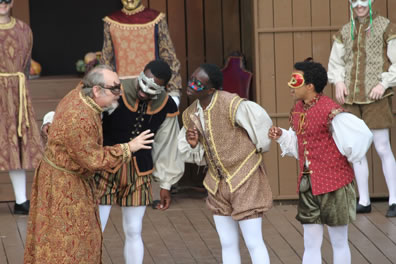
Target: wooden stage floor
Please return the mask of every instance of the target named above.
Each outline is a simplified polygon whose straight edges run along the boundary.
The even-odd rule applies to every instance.
[[[210,212],[206,209],[203,194],[193,191],[185,191],[174,195],[171,209],[162,212],[148,208],[144,219],[143,236],[145,251],[144,264],[165,264],[178,263],[182,264],[197,263],[221,263],[221,248]],[[396,263],[396,218],[388,218],[384,216],[387,206],[387,202],[374,202],[372,214],[358,215],[357,219],[349,228],[349,239],[352,256],[352,263],[360,264],[369,263],[377,264]],[[269,251],[272,264],[283,263],[288,264],[301,263],[303,251],[303,232],[301,224],[295,220],[296,206],[292,203],[276,202],[274,207],[263,217],[263,236]],[[11,212],[14,203],[0,203],[0,264],[18,264],[23,263],[23,251],[25,239],[27,216],[14,216]],[[120,207],[114,206],[108,224],[104,233],[103,264],[123,264],[123,245],[124,237],[122,227]],[[327,231],[322,248],[323,263],[332,263],[332,252]],[[249,255],[241,237],[241,247],[242,263],[250,263]]]

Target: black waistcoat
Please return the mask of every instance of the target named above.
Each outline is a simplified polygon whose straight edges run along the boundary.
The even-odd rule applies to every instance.
[[[156,109],[152,109],[152,103],[142,102],[126,93],[119,100],[119,105],[115,111],[110,115],[104,112],[103,119],[103,130],[104,146],[109,146],[122,143],[126,143],[137,136],[142,132],[148,129],[155,134],[165,120],[167,116],[174,116],[178,114],[177,106],[170,96],[166,95],[158,99],[161,100],[161,104],[155,104],[157,105]],[[133,161],[136,167],[138,175],[145,175],[150,174],[153,170],[153,162],[151,152],[151,150],[145,150],[141,149],[133,154]],[[123,82],[125,91],[128,88]]]

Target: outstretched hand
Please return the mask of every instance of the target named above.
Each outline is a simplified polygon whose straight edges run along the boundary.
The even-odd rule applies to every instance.
[[[268,136],[268,137],[272,139],[272,140],[276,140],[279,139],[282,134],[282,130],[279,127],[273,126],[269,129]]]
[[[143,132],[138,136],[129,142],[128,143],[129,147],[131,152],[135,152],[141,149],[152,149],[150,148],[152,147],[147,145],[150,144],[154,142],[154,141],[155,140],[151,139],[154,135],[154,133],[150,133],[150,130],[146,130]]]
[[[160,192],[160,197],[161,201],[160,202],[157,206],[157,209],[161,210],[165,211],[164,210],[168,209],[171,203],[171,194],[169,190],[165,189],[161,189]]]
[[[188,143],[189,143],[192,148],[195,148],[197,146],[199,138],[198,135],[198,131],[196,127],[192,128],[189,128],[186,132],[186,139]]]

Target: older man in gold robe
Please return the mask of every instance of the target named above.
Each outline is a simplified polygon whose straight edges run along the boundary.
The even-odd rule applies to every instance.
[[[154,136],[147,131],[128,143],[113,146],[103,147],[101,113],[115,108],[121,92],[120,81],[116,73],[112,71],[110,67],[101,65],[94,69],[85,76],[81,84],[62,99],[57,108],[53,123],[50,129],[45,154],[36,171],[32,188],[31,204],[26,241],[24,263],[101,263],[102,234],[98,211],[96,192],[93,178],[95,171],[102,171],[115,172],[122,164],[130,159],[132,153],[142,148],[149,149],[146,145],[154,142],[148,138]]]

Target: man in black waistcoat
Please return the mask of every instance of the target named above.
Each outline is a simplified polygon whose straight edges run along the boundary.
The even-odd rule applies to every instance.
[[[172,75],[171,70],[167,63],[156,59],[146,65],[143,72],[136,78],[121,80],[123,92],[118,102],[119,106],[111,113],[104,113],[103,118],[103,126],[104,146],[128,142],[145,130],[150,129],[155,135],[154,142],[151,149],[134,152],[131,162],[123,165],[114,175],[103,171],[95,176],[100,197],[99,211],[103,232],[113,204],[117,204],[122,207],[123,226],[125,235],[125,244],[124,251],[125,263],[143,263],[144,249],[141,234],[143,217],[145,212],[146,206],[152,203],[151,183],[153,178],[159,182],[161,200],[157,208],[161,210],[168,209],[171,201],[170,188],[182,177],[184,170],[184,164],[178,156],[177,141],[179,130],[177,115],[179,114],[177,105],[167,93],[165,88]]]

